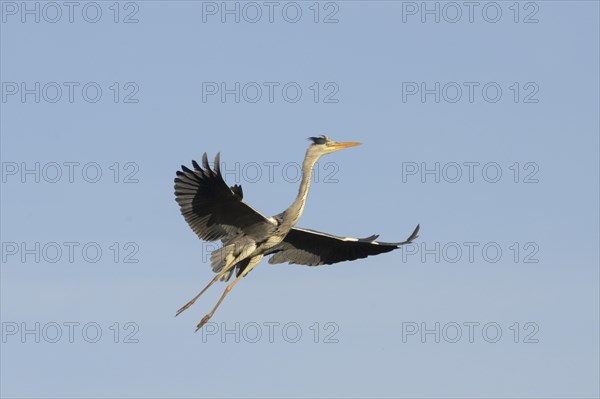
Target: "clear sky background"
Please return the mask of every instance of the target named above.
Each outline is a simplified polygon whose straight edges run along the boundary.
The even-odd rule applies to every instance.
[[[41,15],[24,13],[21,2],[2,1],[1,56],[2,263],[1,268],[1,393],[3,397],[593,397],[599,396],[599,163],[599,7],[596,1],[558,1],[478,3],[469,21],[469,8],[429,2],[427,8],[439,7],[440,21],[422,11],[422,2],[362,1],[275,3],[270,23],[268,6],[260,2],[262,17],[256,21],[256,7],[240,4],[240,23],[227,13],[221,23],[222,2],[160,1],[77,3],[69,22],[69,7],[26,3]],[[383,241],[402,241],[419,222],[422,234],[413,246],[376,257],[324,267],[261,264],[235,288],[203,332],[193,333],[196,324],[215,302],[225,285],[220,283],[177,319],[173,314],[213,277],[206,258],[213,247],[198,240],[183,220],[173,196],[173,176],[181,164],[221,151],[229,183],[242,183],[246,201],[265,214],[277,214],[291,203],[297,191],[294,162],[301,163],[308,137],[324,133],[339,141],[362,141],[364,145],[324,157],[299,226],[360,238],[377,232]],[[230,90],[240,81],[240,101],[208,92],[224,82]],[[434,89],[438,81],[440,100],[413,90]],[[439,162],[439,174],[420,174],[425,169],[435,169]],[[103,94],[93,103],[97,86]],[[303,94],[293,103],[297,86]],[[255,102],[257,85],[263,96]],[[270,102],[268,85],[275,88]]]

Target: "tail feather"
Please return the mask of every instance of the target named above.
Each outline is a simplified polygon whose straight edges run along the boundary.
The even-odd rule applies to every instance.
[[[227,272],[220,278],[220,281],[228,281],[235,272],[235,277],[239,277],[240,275],[246,268],[249,264],[251,259],[250,258],[246,258],[236,264]]]
[[[215,250],[211,254],[211,267],[214,273],[220,273],[227,264],[232,262],[235,258],[234,249],[235,251],[235,245],[231,244]]]

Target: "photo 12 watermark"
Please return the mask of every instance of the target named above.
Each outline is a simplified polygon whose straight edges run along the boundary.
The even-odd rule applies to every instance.
[[[401,17],[402,23],[409,24],[419,23],[424,24],[456,24],[460,23],[473,24],[495,24],[506,22],[517,24],[536,24],[540,22],[540,3],[529,1],[433,1],[402,1],[401,6]]]
[[[201,5],[201,23],[240,24],[295,24],[302,23],[325,24],[336,24],[340,22],[340,3],[329,1],[255,1],[203,1]]]
[[[467,184],[488,183],[492,184],[506,182],[517,184],[535,184],[540,183],[540,165],[533,161],[520,161],[502,162],[477,160],[479,161],[431,161],[427,162],[405,161],[400,164],[402,183],[444,184],[469,183]]]
[[[87,264],[94,264],[103,261],[118,264],[124,264],[139,263],[140,245],[135,241],[102,243],[94,241],[63,241],[59,242],[53,241],[42,242],[38,241],[2,241],[1,246],[1,259],[3,264],[33,264],[72,264],[76,263]]]
[[[52,321],[42,322],[38,321],[32,322],[2,321],[1,326],[1,338],[3,344],[11,343],[32,344],[80,343],[95,344],[102,342],[121,344],[139,343],[139,326],[135,321],[102,323],[94,321],[83,322],[73,321]]]
[[[80,81],[50,81],[46,82],[38,81],[2,81],[0,95],[2,103],[42,104],[46,103],[50,104],[63,103],[69,104],[80,103],[94,104],[99,103],[132,104],[140,103],[140,87],[138,83],[133,81],[121,82],[114,81],[110,82]]]
[[[493,81],[465,81],[459,82],[453,81],[449,82],[431,81],[404,81],[401,86],[401,95],[402,103],[455,103],[468,104],[481,103],[490,104],[511,102],[517,104],[536,104],[540,102],[540,85],[536,82],[531,81],[525,82],[511,82],[505,83]]]
[[[121,162],[69,161],[62,160],[45,162],[33,161],[28,162],[6,161],[1,163],[1,183],[38,184],[67,184],[88,183],[93,184],[103,182],[118,184],[136,184],[140,182],[139,174],[140,168],[138,162],[128,161]]]
[[[247,82],[235,81],[204,81],[201,85],[201,91],[202,103],[220,103],[227,104],[252,103],[270,104],[279,103],[293,104],[300,103],[335,104],[340,102],[339,94],[341,86],[336,82],[332,81],[320,82],[316,81],[310,82],[282,81],[251,81]]]
[[[207,322],[199,332],[203,343],[270,343],[268,344],[279,343],[294,344],[298,343],[331,344],[340,342],[339,335],[340,328],[338,323],[329,321],[327,322],[319,322],[303,323],[292,321],[281,322],[273,321],[256,322],[252,321],[243,323],[239,322]]]
[[[401,331],[402,343],[415,343],[419,342],[425,344],[436,343],[434,344],[445,343],[453,344],[458,343],[483,343],[494,344],[503,341],[510,342],[516,344],[534,344],[540,342],[538,335],[540,329],[538,323],[529,321],[525,322],[516,322],[504,323],[493,321],[470,321],[458,322],[454,321],[442,322],[438,321],[430,322],[403,321]]]
[[[122,24],[136,24],[140,22],[140,2],[129,1],[19,1],[2,1],[0,4],[1,20],[3,24],[58,24],[62,23],[69,24],[97,24],[101,23]]]
[[[226,181],[237,183],[245,182],[250,183],[266,182],[271,183],[282,182],[296,184],[300,182],[302,177],[302,164],[298,162],[287,162],[271,161],[229,162],[223,161],[219,164],[221,174]],[[330,184],[339,182],[339,178],[338,174],[340,169],[339,165],[335,162],[316,162],[313,171],[311,178],[312,183],[321,183]]]
[[[398,248],[401,254],[401,259],[402,263],[414,262],[427,263],[453,263],[464,262],[472,264],[476,263],[493,264],[503,261],[518,264],[536,264],[540,262],[540,246],[537,242],[533,241],[501,243],[494,241],[485,241],[441,242],[421,241],[419,242],[413,242],[403,245]]]

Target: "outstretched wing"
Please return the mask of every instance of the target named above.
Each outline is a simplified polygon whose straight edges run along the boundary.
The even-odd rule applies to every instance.
[[[388,243],[373,241],[379,236],[375,235],[361,239],[340,237],[312,230],[297,228],[292,228],[282,243],[272,248],[267,254],[273,254],[268,263],[274,264],[287,262],[291,264],[298,264],[314,266],[358,259],[391,251],[418,238],[419,226],[418,224],[410,237],[403,242],[395,243]]]
[[[220,155],[216,154],[213,171],[209,166],[206,153],[204,153],[202,160],[202,167],[192,160],[194,171],[182,165],[182,170],[178,171],[175,180],[175,197],[180,206],[181,213],[191,228],[201,239],[209,241],[220,240],[226,241],[235,236],[257,230],[262,225],[271,225],[272,222],[242,201],[243,192],[240,185],[235,185],[231,188],[227,186],[220,172]]]

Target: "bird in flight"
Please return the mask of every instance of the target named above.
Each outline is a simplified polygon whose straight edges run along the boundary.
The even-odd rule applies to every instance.
[[[217,280],[228,281],[234,272],[236,277],[226,288],[215,306],[197,325],[196,332],[208,322],[231,289],[258,264],[264,256],[270,255],[269,264],[287,263],[315,266],[353,260],[392,251],[418,237],[419,224],[405,241],[393,243],[375,241],[378,235],[361,238],[340,237],[312,230],[295,227],[303,211],[310,186],[313,167],[321,156],[362,144],[355,142],[337,142],[323,135],[319,137],[310,137],[312,144],[308,147],[302,166],[302,177],[297,197],[288,209],[272,217],[264,216],[243,201],[243,193],[241,185],[227,186],[220,172],[220,155],[216,155],[212,170],[209,165],[206,153],[204,153],[201,166],[192,160],[193,170],[183,165],[175,178],[175,196],[181,212],[189,226],[203,241],[222,241],[222,247],[212,252],[210,258],[212,270],[216,275],[202,291],[177,311],[176,316],[189,307]]]

